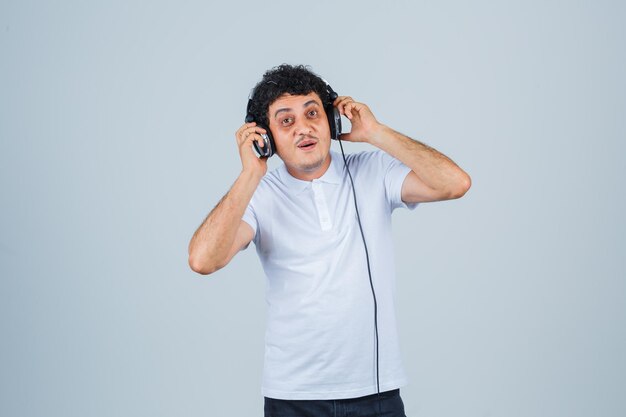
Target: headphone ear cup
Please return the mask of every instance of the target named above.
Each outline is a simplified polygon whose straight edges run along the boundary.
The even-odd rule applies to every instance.
[[[257,123],[258,127],[265,129],[267,133],[261,135],[265,144],[262,148],[258,145],[257,141],[253,141],[253,147],[259,156],[268,158],[272,156],[275,152],[275,144],[269,128],[261,124]],[[254,89],[249,97],[247,105],[245,121],[247,123],[255,122],[255,118],[251,111],[253,103]]]
[[[326,111],[327,116],[329,124],[330,130],[331,139],[338,140],[341,133],[342,128],[341,123],[341,116],[339,111],[336,107],[332,105],[327,106]]]
[[[255,150],[260,157],[264,157],[268,158],[275,154],[275,143],[271,134],[270,129],[262,125],[257,125],[266,130],[267,134],[260,134],[264,142],[264,147],[262,148],[258,145],[257,141],[253,141],[253,146]]]

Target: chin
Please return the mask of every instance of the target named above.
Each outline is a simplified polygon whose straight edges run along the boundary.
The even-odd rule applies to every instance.
[[[314,160],[305,161],[301,161],[295,165],[297,166],[299,170],[307,172],[311,172],[316,170],[320,168],[324,163],[329,154],[325,154],[315,158]]]
[[[318,163],[314,164],[300,165],[298,166],[298,170],[305,172],[313,172],[320,168],[322,166],[322,162],[321,161]]]

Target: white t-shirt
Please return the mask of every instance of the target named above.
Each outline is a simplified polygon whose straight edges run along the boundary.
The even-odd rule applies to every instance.
[[[254,242],[267,278],[266,297],[268,309],[262,394],[267,397],[279,399],[334,399],[353,398],[376,393],[376,359],[373,297],[371,292],[364,246],[357,221],[351,185],[341,154],[331,151],[331,165],[323,176],[313,181],[302,181],[291,176],[283,165],[266,175],[257,188],[243,218],[255,231]],[[367,245],[378,310],[380,390],[385,391],[401,387],[407,383],[401,360],[395,320],[395,272],[390,213],[397,207],[410,207],[401,201],[401,186],[410,168],[380,150],[347,155],[348,164],[354,180],[360,217]]]

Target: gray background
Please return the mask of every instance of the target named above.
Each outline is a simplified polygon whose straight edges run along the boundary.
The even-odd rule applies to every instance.
[[[309,64],[339,92],[368,103],[380,121],[446,152],[473,176],[473,187],[462,200],[424,205],[413,212],[398,210],[394,216],[401,344],[411,384],[402,390],[408,416],[626,416],[626,299],[624,162],[626,90],[625,5],[618,1],[420,2],[144,2],[0,2],[0,326],[0,415],[8,416],[262,416],[260,387],[264,324],[264,280],[254,249],[239,254],[229,266],[209,278],[195,274],[187,267],[187,245],[192,233],[241,170],[233,134],[242,122],[248,93],[266,69],[284,62]]]

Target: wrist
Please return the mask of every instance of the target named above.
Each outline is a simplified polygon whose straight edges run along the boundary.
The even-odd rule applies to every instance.
[[[260,170],[254,169],[250,169],[244,168],[240,173],[239,177],[243,180],[247,182],[256,182],[256,183],[260,182],[263,177],[266,174]]]
[[[374,146],[380,147],[392,137],[394,132],[392,129],[385,125],[379,123],[376,128],[371,133],[369,143]]]

